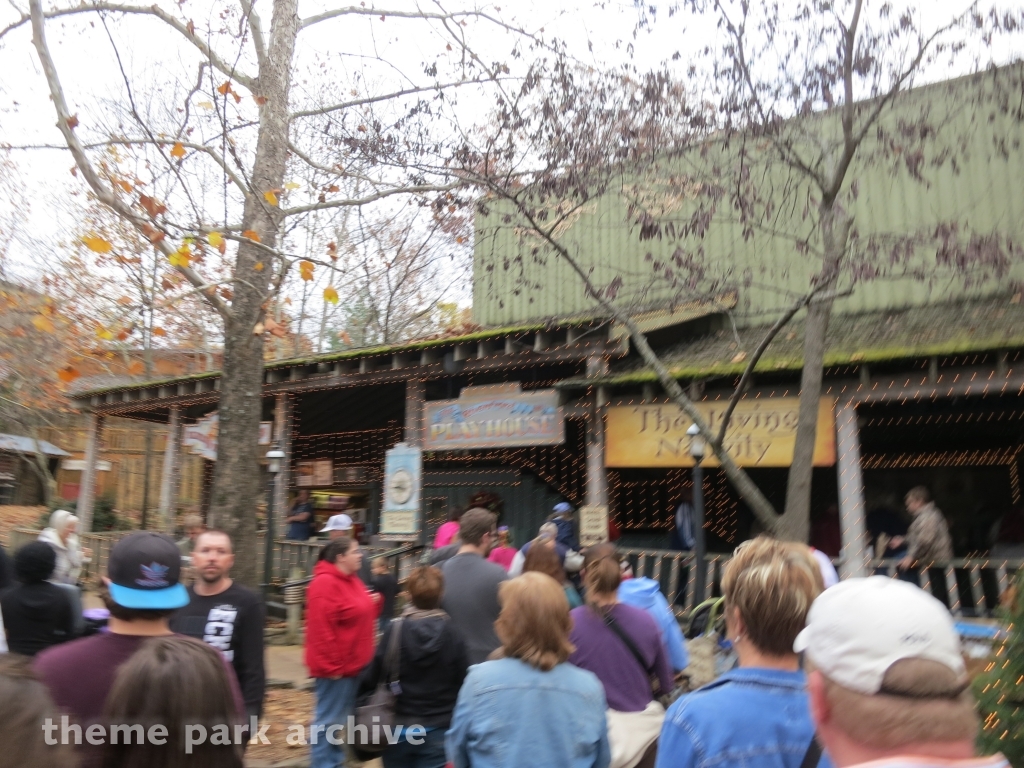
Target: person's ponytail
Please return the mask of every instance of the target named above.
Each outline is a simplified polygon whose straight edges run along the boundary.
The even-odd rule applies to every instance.
[[[588,602],[592,602],[598,594],[615,594],[621,582],[621,571],[617,559],[610,557],[601,558],[586,566],[586,573],[584,579]]]

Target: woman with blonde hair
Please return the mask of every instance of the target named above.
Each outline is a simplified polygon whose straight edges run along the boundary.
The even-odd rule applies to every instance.
[[[657,768],[686,768],[715,765],[743,765],[749,768],[795,768],[832,764],[822,756],[813,738],[814,730],[809,711],[805,677],[793,647],[797,635],[804,628],[809,607],[823,588],[821,572],[807,545],[778,541],[762,536],[740,545],[726,566],[722,582],[727,633],[739,658],[739,667],[673,704],[666,715],[659,743]]]
[[[561,586],[549,576],[532,571],[502,584],[498,593],[502,608],[494,629],[503,645],[484,663],[471,667],[459,695],[446,742],[448,760],[457,768],[517,768],[528,765],[537,768],[607,768],[610,758],[605,718],[605,700],[600,681],[593,675],[566,662],[574,649],[569,639],[570,622],[568,601]]]

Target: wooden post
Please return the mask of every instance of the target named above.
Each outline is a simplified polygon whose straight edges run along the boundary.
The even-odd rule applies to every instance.
[[[292,461],[292,434],[292,402],[290,396],[284,393],[278,393],[275,400],[275,423],[274,430],[276,443],[285,456],[281,461],[281,467],[274,485],[273,511],[276,516],[275,522],[280,523],[275,526],[278,536],[283,536],[287,528],[283,522],[289,513],[288,502],[288,497],[290,486],[290,473]]]
[[[104,416],[91,412],[88,417],[87,438],[85,454],[85,464],[76,509],[76,513],[80,521],[80,533],[89,533],[92,529],[93,513],[95,498],[96,473],[104,420]]]
[[[159,501],[159,519],[158,526],[161,531],[172,535],[175,524],[175,508],[177,497],[177,481],[180,447],[180,406],[170,406],[166,441],[163,462]]]
[[[867,575],[867,566],[870,556],[867,547],[868,538],[866,527],[860,454],[860,442],[856,408],[853,403],[839,404],[836,420],[838,457],[837,463],[842,551],[842,572],[845,577],[862,577]]]
[[[422,424],[425,394],[425,382],[421,379],[408,379],[406,383],[405,408],[405,419],[403,439],[406,444],[412,447],[422,447]]]

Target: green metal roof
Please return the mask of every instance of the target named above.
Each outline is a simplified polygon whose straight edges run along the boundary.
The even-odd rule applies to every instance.
[[[620,276],[625,281],[616,301],[630,311],[695,298],[674,294],[657,272],[656,264],[667,265],[679,244],[718,281],[718,290],[737,288],[739,297],[734,317],[740,327],[769,322],[809,287],[816,260],[799,254],[791,236],[806,236],[810,225],[804,211],[806,183],[762,154],[759,167],[755,153],[751,174],[760,174],[780,192],[773,234],[757,231],[747,238],[725,204],[702,239],[674,240],[668,237],[642,241],[628,219],[622,187],[651,201],[661,212],[660,220],[681,226],[696,209],[689,179],[698,178],[714,163],[730,172],[739,142],[735,140],[730,148],[717,141],[613,185],[616,191],[586,202],[560,238],[600,287]],[[918,167],[926,181],[915,180],[906,166],[915,164],[897,152],[896,159],[880,159],[881,148],[873,135],[865,141],[847,179],[857,181],[857,195],[847,188],[844,203],[853,210],[859,236],[934,232],[939,222],[959,221],[962,233],[998,233],[1018,243],[1024,242],[1024,197],[1021,192],[1021,171],[1024,167],[1024,122],[996,107],[994,78],[1005,69],[907,91],[882,115],[892,134],[917,131],[922,114],[927,124],[939,130]],[[509,204],[494,201],[488,216],[477,217],[474,259],[474,318],[486,326],[595,311],[572,268],[517,220]],[[911,266],[930,272],[928,279],[879,279],[858,283],[852,295],[837,302],[835,314],[855,314],[988,295],[1004,289],[992,282],[967,288],[949,267],[936,266],[934,247],[929,254],[923,248],[910,259]],[[835,133],[835,114],[813,115],[822,134]],[[1010,277],[1024,280],[1024,265],[1017,263]],[[795,132],[807,123],[795,120],[788,124]]]
[[[993,299],[835,317],[828,329],[825,366],[858,365],[884,361],[975,353],[1024,347],[1024,308],[1018,296],[1004,296]],[[711,376],[741,374],[769,326],[740,329],[738,342],[731,330],[723,330],[707,336],[683,342],[659,351],[660,356],[676,379],[699,379]],[[802,368],[804,322],[795,320],[780,332],[758,363],[754,372],[795,371]],[[576,388],[595,385],[624,385],[656,382],[657,375],[634,356],[613,366],[608,375],[598,378],[578,378],[565,380],[555,385],[561,388]]]

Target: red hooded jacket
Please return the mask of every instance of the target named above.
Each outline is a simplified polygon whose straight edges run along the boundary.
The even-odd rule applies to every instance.
[[[305,662],[312,678],[356,677],[373,658],[376,620],[380,610],[378,602],[373,600],[366,587],[357,575],[343,575],[333,563],[321,561],[314,567],[314,577],[307,591]]]

